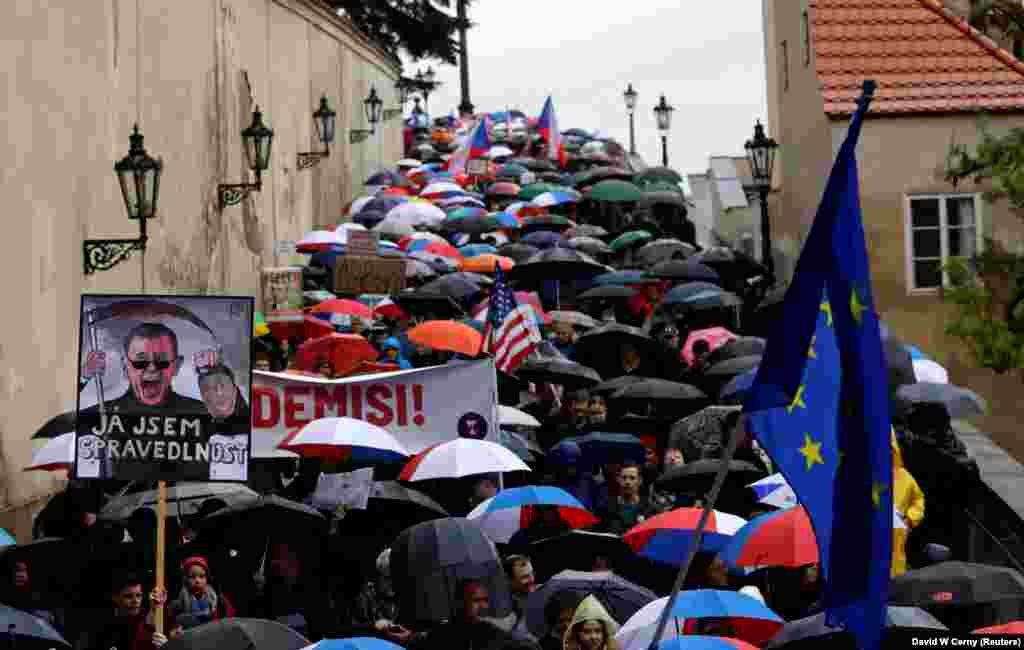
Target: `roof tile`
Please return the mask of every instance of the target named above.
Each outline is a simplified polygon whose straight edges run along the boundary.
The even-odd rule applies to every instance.
[[[894,114],[1024,110],[1024,65],[1009,53],[942,6],[941,0],[813,0],[812,5],[812,27],[818,77],[822,88],[826,114],[843,117],[854,112],[864,79],[873,79],[879,84],[869,112],[876,114]]]

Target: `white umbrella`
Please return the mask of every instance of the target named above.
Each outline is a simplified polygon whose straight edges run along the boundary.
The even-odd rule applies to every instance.
[[[449,182],[436,182],[428,185],[421,191],[420,196],[427,197],[444,193],[451,192],[465,193],[465,191],[462,187],[455,183]]]
[[[71,432],[60,435],[55,438],[48,440],[44,446],[34,452],[29,466],[24,471],[38,470],[43,471],[53,471],[63,469],[70,470],[75,464],[76,433]]]
[[[510,148],[499,145],[497,146],[492,146],[487,153],[487,156],[492,159],[504,157],[509,157],[514,155],[514,153]]]
[[[918,382],[924,382],[944,384],[949,384],[949,378],[948,371],[942,366],[932,359],[913,359],[913,368],[915,377]]]
[[[619,630],[615,637],[621,650],[647,650],[653,641],[658,619],[667,604],[668,598],[662,597],[647,604],[626,621]],[[677,637],[676,630],[682,619],[673,618],[665,628],[661,641]]]
[[[382,237],[387,237],[395,240],[399,240],[404,237],[414,234],[415,230],[413,226],[401,220],[391,217],[387,217],[372,229],[380,233]]]
[[[541,427],[540,422],[532,416],[516,408],[499,404],[498,410],[499,424],[505,426]]]
[[[366,204],[374,198],[373,196],[364,196],[356,199],[351,204],[348,212],[349,216],[353,216],[359,213]]]
[[[344,245],[347,241],[347,234],[343,231],[335,231],[317,230],[308,233],[297,243],[297,247],[309,246],[326,244],[327,245]]]
[[[347,242],[347,233],[351,231],[366,231],[367,229],[364,225],[353,222],[346,222],[338,224],[336,228],[335,232],[340,233],[344,233],[342,236],[346,238]]]
[[[296,453],[305,457],[316,457],[365,465],[379,464],[404,460],[411,455],[388,431],[362,420],[344,417],[331,417],[314,420],[289,436],[279,444],[279,448]]]
[[[399,480],[411,481],[446,478],[458,478],[479,474],[518,471],[530,471],[529,467],[511,451],[499,444],[489,441],[466,438],[460,438],[430,447],[412,458],[399,475]]]
[[[797,495],[781,473],[777,473],[748,485],[759,498],[759,502],[781,509],[792,507],[798,503]],[[897,529],[905,529],[906,526],[894,504],[893,515],[893,526]]]
[[[482,238],[485,241],[491,241],[495,246],[499,246],[508,242],[509,240],[508,236],[503,233],[499,232],[490,232],[483,235]]]
[[[396,168],[400,169],[414,169],[420,167],[422,163],[418,160],[409,158],[399,160],[395,164]]]
[[[445,214],[441,209],[429,202],[423,201],[411,201],[399,205],[391,209],[386,215],[386,219],[395,219],[413,227],[422,226],[437,226],[445,219]]]

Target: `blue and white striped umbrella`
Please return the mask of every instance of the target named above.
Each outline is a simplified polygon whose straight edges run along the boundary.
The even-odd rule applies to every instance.
[[[503,490],[493,497],[482,502],[467,515],[467,519],[476,520],[490,539],[497,543],[507,543],[516,532],[529,526],[535,515],[536,506],[547,506],[556,508],[561,520],[572,528],[582,528],[598,521],[585,507],[580,501],[563,489],[551,486],[527,486]]]

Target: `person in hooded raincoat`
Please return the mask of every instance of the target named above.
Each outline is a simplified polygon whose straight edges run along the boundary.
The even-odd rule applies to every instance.
[[[925,496],[915,479],[905,467],[901,450],[894,431],[891,435],[891,444],[893,456],[893,496],[894,506],[906,525],[905,529],[893,528],[893,552],[891,568],[891,576],[895,577],[907,571],[906,543],[909,533],[921,523],[925,515]]]
[[[393,363],[398,365],[400,369],[408,369],[412,368],[412,364],[403,356],[401,342],[395,337],[388,337],[381,346],[382,354],[382,361]]]
[[[592,594],[586,597],[578,606],[563,639],[563,650],[620,650],[620,646],[614,637],[619,629],[619,625],[610,615],[598,599]]]

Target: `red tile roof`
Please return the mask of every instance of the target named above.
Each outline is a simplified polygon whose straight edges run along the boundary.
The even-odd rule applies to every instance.
[[[942,5],[941,0],[813,0],[812,5],[812,32],[818,78],[821,84],[826,114],[835,117],[852,114],[865,79],[873,79],[879,84],[869,112],[873,114],[909,114],[990,111],[1024,111],[1024,64]]]

